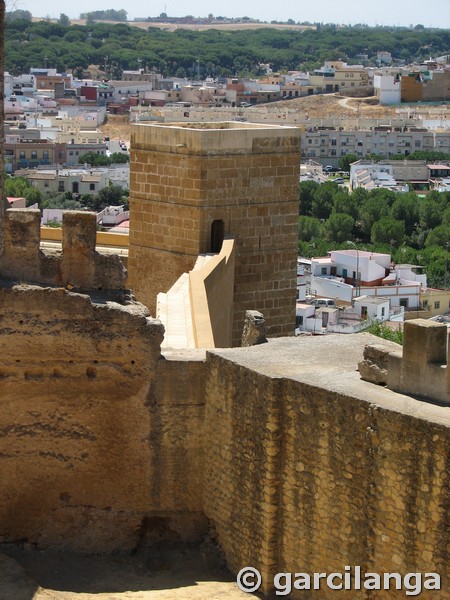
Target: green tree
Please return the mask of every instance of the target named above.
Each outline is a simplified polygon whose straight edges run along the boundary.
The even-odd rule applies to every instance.
[[[78,161],[79,164],[88,164],[94,166],[107,166],[111,164],[111,160],[110,157],[104,156],[91,151],[79,156]]]
[[[360,204],[359,211],[359,229],[365,241],[369,241],[371,237],[372,226],[383,217],[386,217],[389,213],[389,203],[387,197],[379,198],[373,195],[367,195],[365,201]]]
[[[359,160],[359,157],[355,154],[348,154],[339,158],[338,161],[339,168],[344,171],[350,171],[350,167],[351,163],[353,163]]]
[[[446,244],[450,242],[450,224],[448,223],[435,227],[428,235],[425,242],[426,247],[434,246],[438,246],[445,247]]]
[[[300,214],[303,215],[311,216],[312,203],[313,201],[315,191],[319,188],[319,184],[314,181],[305,181],[300,183]]]
[[[353,218],[350,215],[341,213],[332,213],[327,221],[325,222],[324,227],[325,235],[327,240],[338,243],[342,243],[351,238],[353,229],[355,222]]]
[[[359,211],[356,198],[353,194],[349,194],[347,188],[339,188],[339,192],[335,195],[333,205],[332,213],[344,213],[350,215],[355,221],[358,217]]]
[[[125,191],[119,186],[115,185],[111,185],[104,188],[98,192],[98,197],[100,202],[102,206],[118,206],[123,204],[127,201]]]
[[[40,208],[43,200],[43,196],[42,192],[37,188],[32,186],[25,192],[26,204],[27,206],[31,206],[37,203]]]
[[[440,194],[436,192],[432,192],[424,198],[420,200],[419,207],[419,222],[422,230],[428,230],[436,227],[441,224],[446,203],[444,198],[440,198]]]
[[[419,221],[419,208],[417,196],[413,191],[409,193],[405,193],[399,194],[392,205],[390,212],[393,219],[398,220],[403,220],[405,224],[405,229],[406,235],[410,236],[414,230]]]
[[[128,163],[130,159],[129,153],[119,152],[118,153],[114,153],[110,155],[109,160],[110,160],[110,164],[121,164]]]
[[[431,245],[421,250],[419,255],[420,259],[419,264],[423,264],[425,266],[425,270],[427,277],[427,282],[430,287],[443,288],[445,281],[445,268],[447,257],[446,248],[436,245]],[[449,278],[447,276],[447,289],[450,284]]]
[[[6,20],[9,22],[19,20],[23,20],[31,22],[32,20],[32,14],[30,11],[24,10],[16,10],[12,11],[8,11],[6,14]],[[2,0],[2,4],[4,5],[5,4],[4,0]],[[4,13],[4,7],[3,10],[3,15]]]
[[[308,242],[316,238],[320,237],[321,229],[322,226],[320,220],[313,217],[307,216],[299,216],[299,240],[306,242]]]
[[[58,21],[60,25],[64,26],[65,27],[69,27],[70,25],[70,21],[67,15],[61,13]]]
[[[391,217],[385,216],[373,224],[371,230],[371,241],[374,243],[385,243],[395,247],[401,245],[405,237],[405,226],[403,221],[396,220]]]
[[[311,215],[319,219],[326,219],[330,216],[333,206],[334,195],[336,192],[336,185],[330,182],[328,182],[318,186],[315,190],[312,202],[311,211]]]

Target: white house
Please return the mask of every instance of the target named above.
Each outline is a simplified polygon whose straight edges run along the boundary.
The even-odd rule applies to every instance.
[[[374,76],[374,87],[375,95],[378,97],[380,105],[400,104],[401,100],[401,78],[394,74],[379,74]]]
[[[414,273],[415,265],[395,265],[391,262],[391,258],[389,254],[374,253],[362,250],[351,249],[331,251],[327,257],[311,258],[311,286],[317,296],[322,296],[349,302],[362,295],[385,298],[389,298],[391,308],[402,307],[406,309],[417,309],[420,305],[420,290],[427,287],[426,275]]]
[[[377,297],[364,295],[354,299],[353,306],[354,310],[360,318],[372,321],[375,320],[380,322],[388,320],[403,321],[404,319],[404,307],[399,307],[396,309],[391,309],[390,303],[390,299],[386,297]]]

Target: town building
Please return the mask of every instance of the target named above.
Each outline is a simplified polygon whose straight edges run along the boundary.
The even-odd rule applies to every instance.
[[[430,69],[430,64],[426,64],[412,69],[384,69],[374,75],[374,88],[375,94],[378,98],[380,103],[384,105],[401,103],[448,101],[450,98],[450,70],[439,68]]]
[[[376,126],[367,130],[352,128],[341,128],[325,125],[321,127],[305,126],[302,135],[302,141],[303,157],[312,158],[321,162],[326,161],[335,165],[340,157],[352,154],[362,157],[372,154],[387,157],[400,154],[406,157],[416,151],[429,151],[438,150],[444,153],[450,154],[450,131],[432,131],[421,128],[414,127]]]
[[[421,308],[421,291],[427,287],[426,275],[416,273],[412,265],[396,265],[391,262],[391,255],[352,249],[350,250],[336,250],[329,252],[327,257],[311,258],[311,287],[316,295],[335,299],[351,303],[354,299],[362,295],[391,300],[391,308],[417,309]]]
[[[16,171],[16,175],[26,178],[31,184],[42,192],[61,193],[71,192],[73,194],[85,195],[83,194],[94,195],[109,185],[109,175],[107,167],[103,169],[97,168],[90,169],[78,168],[60,168],[46,169],[42,168],[40,169],[28,169]]]
[[[309,74],[309,85],[314,89],[313,93],[348,92],[353,93],[364,88],[366,91],[369,86],[369,76],[368,71],[361,66],[349,66],[345,63],[340,61],[325,61],[324,65],[319,69],[314,70],[314,72]]]

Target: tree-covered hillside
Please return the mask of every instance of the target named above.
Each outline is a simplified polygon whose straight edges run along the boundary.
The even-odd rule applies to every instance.
[[[154,68],[165,75],[195,76],[200,61],[200,76],[257,73],[259,63],[271,63],[274,70],[291,69],[309,69],[322,64],[324,60],[342,58],[351,64],[358,62],[357,56],[364,53],[373,58],[378,50],[390,51],[394,58],[406,61],[421,60],[448,52],[450,48],[450,30],[352,27],[338,28],[333,25],[322,26],[315,30],[296,31],[265,28],[256,30],[222,31],[211,29],[205,31],[177,30],[171,33],[151,26],[146,30],[124,24],[91,23],[71,26],[43,21],[33,23],[25,19],[18,19],[7,22],[5,33],[6,68],[13,74],[27,72],[29,68],[46,64],[61,71],[69,69],[85,69],[92,64],[102,67],[107,64],[112,75],[118,78],[122,69],[136,69],[140,66]]]

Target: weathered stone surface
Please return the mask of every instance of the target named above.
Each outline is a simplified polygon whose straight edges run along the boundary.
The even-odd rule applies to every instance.
[[[386,340],[382,343],[368,345],[364,352],[364,360],[359,362],[358,366],[362,379],[378,384],[383,384],[395,391],[450,405],[450,354],[447,349],[448,339],[447,325],[423,319],[415,319],[404,323],[404,341],[403,348]]]
[[[244,123],[203,123],[181,124],[165,124],[140,125],[133,128],[131,149],[130,178],[130,215],[129,284],[138,299],[155,315],[157,294],[168,290],[183,273],[193,269],[197,255],[212,252],[212,224],[221,221],[224,234],[235,235],[235,268],[233,306],[233,345],[240,346],[246,311],[257,307],[265,314],[268,336],[293,335],[295,324],[296,272],[298,229],[298,185],[300,158],[300,131],[296,128]]]
[[[369,335],[277,339],[251,347],[206,352],[174,352],[161,357],[162,327],[142,305],[116,303],[58,289],[15,286],[0,290],[0,474],[2,485],[0,507],[0,541],[26,540],[41,547],[67,548],[92,552],[135,548],[141,540],[195,541],[206,531],[205,515],[212,524],[233,572],[249,564],[263,572],[265,592],[269,593],[275,572],[341,572],[344,565],[358,565],[369,572],[440,572],[443,590],[433,592],[434,599],[444,600],[449,581],[448,510],[450,428],[448,408],[427,403],[363,381],[356,369],[365,347],[376,340]],[[368,600],[371,592],[351,590],[341,595],[352,600]],[[335,591],[322,587],[320,600],[333,600]],[[383,349],[375,347],[368,351],[371,357],[383,358]],[[389,597],[404,598],[404,590],[392,590]]]
[[[102,255],[95,251],[96,221],[96,213],[69,211],[63,214],[62,251],[48,250],[44,251],[40,250],[40,211],[27,209],[8,209],[4,223],[4,234],[5,240],[4,251],[0,258],[0,278],[22,283],[35,283],[47,285],[62,286],[83,291],[94,290],[120,290],[124,288],[127,273],[125,268],[118,255]]]
[[[263,314],[257,311],[251,311],[247,310],[245,314],[244,330],[243,330],[241,347],[245,347],[261,344],[267,342],[265,322]]]
[[[148,311],[137,303],[124,306],[109,302],[94,305],[88,296],[70,293],[62,289],[16,286],[0,290],[0,353],[1,357],[0,454],[0,480],[8,483],[0,505],[0,541],[26,539],[42,547],[55,546],[94,551],[133,548],[139,538],[142,519],[151,508],[151,474],[152,452],[147,440],[152,427],[146,399],[156,375],[163,329],[161,324],[147,317]]]
[[[358,363],[358,369],[363,380],[380,385],[385,385],[387,382],[389,361],[391,355],[401,354],[401,347],[389,341],[385,341],[384,343],[370,344],[365,347],[364,352],[364,359]]]
[[[213,522],[230,567],[234,572],[250,563],[263,573],[267,593],[276,572],[341,572],[345,565],[360,565],[363,572],[438,572],[442,578],[442,590],[433,592],[439,600],[444,600],[450,576],[446,537],[449,525],[447,508],[449,475],[446,465],[450,459],[450,420],[447,408],[426,403],[362,381],[356,367],[367,344],[376,340],[366,333],[352,336],[272,340],[265,344],[249,348],[218,350],[208,353],[205,446],[208,452],[205,468],[204,506],[206,514]],[[352,600],[368,600],[372,592],[363,589],[339,592],[343,597]],[[335,591],[321,585],[320,594],[311,594],[311,598],[334,600]],[[388,598],[402,598],[405,591],[391,589]],[[304,592],[294,592],[293,597],[304,598]]]

